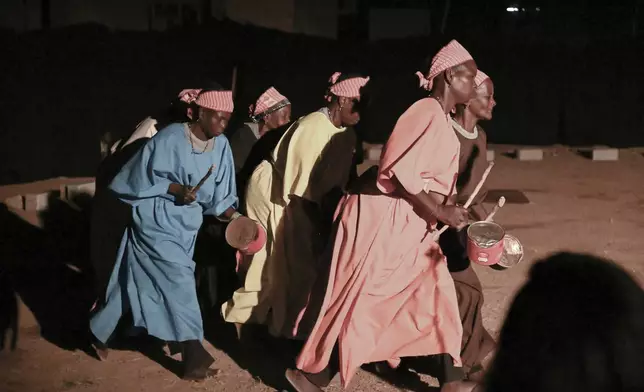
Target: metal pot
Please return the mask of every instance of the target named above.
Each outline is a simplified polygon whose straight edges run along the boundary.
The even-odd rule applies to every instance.
[[[497,264],[502,258],[504,250],[504,241],[505,231],[501,226],[493,222],[480,221],[471,224],[467,230],[467,255],[471,262],[482,265],[489,266]]]
[[[517,265],[521,262],[524,256],[524,250],[522,245],[520,241],[514,236],[507,234],[504,237],[504,251],[500,261],[498,262],[498,266],[504,269],[507,269]]]

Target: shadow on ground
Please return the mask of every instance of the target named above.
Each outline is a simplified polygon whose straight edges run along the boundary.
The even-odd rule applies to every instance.
[[[88,212],[89,194],[73,199],[74,207],[53,196],[49,201],[49,208],[41,214],[42,229],[34,226],[9,210],[5,205],[0,205],[0,270],[2,274],[4,299],[19,296],[27,307],[32,311],[38,323],[42,337],[59,347],[69,350],[82,348],[87,329],[87,315],[92,299],[91,277],[89,273],[88,250],[89,239],[88,232]],[[0,309],[0,319],[11,319],[13,316],[9,312],[14,308],[10,307]]]

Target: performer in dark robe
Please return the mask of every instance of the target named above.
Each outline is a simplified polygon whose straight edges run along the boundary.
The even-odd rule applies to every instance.
[[[449,270],[454,281],[463,328],[463,341],[461,357],[466,375],[471,381],[480,381],[483,374],[482,360],[494,349],[495,343],[483,325],[481,311],[484,300],[482,286],[468,258],[463,240],[455,230],[449,229],[440,239],[441,248],[447,257]],[[492,111],[496,103],[494,99],[494,87],[490,78],[479,69],[475,81],[475,97],[466,104],[456,106],[454,115],[451,120],[451,125],[460,142],[459,171],[457,182],[457,203],[463,205],[471,195],[486,170],[487,164],[487,141],[485,133],[477,123],[481,120],[491,120]],[[487,214],[482,204],[487,192],[484,185],[475,198],[470,208],[470,220],[477,221],[484,220]]]
[[[249,155],[254,144],[269,131],[282,126],[290,122],[291,112],[291,104],[289,100],[277,91],[274,87],[271,87],[259,97],[256,103],[250,106],[249,114],[251,122],[246,123],[229,137],[235,163],[235,172],[238,174],[243,167]]]
[[[90,224],[90,257],[94,274],[94,285],[98,299],[97,304],[104,302],[104,296],[117,254],[123,233],[131,220],[131,206],[119,200],[114,193],[108,190],[108,186],[125,165],[158,131],[173,123],[180,123],[190,121],[192,110],[191,106],[201,89],[187,89],[182,91],[171,105],[159,113],[148,117],[137,126],[132,134],[116,142],[111,149],[111,155],[107,156],[100,164],[96,176],[96,191],[92,205]]]

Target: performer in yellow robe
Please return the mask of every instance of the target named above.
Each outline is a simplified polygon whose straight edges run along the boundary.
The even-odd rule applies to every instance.
[[[349,127],[358,123],[360,116],[358,111],[361,89],[370,79],[337,73],[331,77],[327,98],[327,106],[298,120],[285,133],[273,151],[270,160],[263,161],[254,171],[246,189],[245,206],[248,217],[261,223],[267,230],[267,244],[258,254],[245,256],[239,260],[239,271],[244,284],[222,308],[224,319],[237,325],[239,333],[242,324],[254,323],[267,325],[273,335],[291,338],[296,336],[295,328],[308,301],[308,297],[317,273],[317,256],[326,242],[339,192],[348,182],[357,137]]]

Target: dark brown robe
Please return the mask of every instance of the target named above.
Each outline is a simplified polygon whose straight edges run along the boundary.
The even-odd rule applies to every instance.
[[[228,137],[233,155],[236,173],[240,172],[248,158],[254,145],[259,139],[259,135],[255,134],[255,133],[249,124],[245,124],[229,137]],[[239,188],[237,192],[241,192]]]
[[[487,138],[483,129],[479,126],[477,139],[468,139],[463,136],[459,132],[455,131],[460,142],[459,175],[457,181],[457,202],[462,205],[467,201],[482,177],[488,165],[487,158]],[[487,188],[484,184],[475,198],[470,208],[470,212],[471,218],[477,221],[485,219],[487,213],[483,207],[482,204],[487,194]]]
[[[477,371],[482,361],[494,347],[494,341],[483,325],[481,309],[484,301],[482,286],[467,256],[464,238],[464,232],[458,232],[450,229],[440,237],[440,245],[447,258],[449,268],[455,284],[460,314],[463,327],[463,339],[461,356],[465,373],[470,374]],[[481,178],[487,166],[486,134],[479,126],[479,136],[475,139],[468,139],[455,130],[461,144],[460,150],[459,173],[457,184],[457,202],[462,205],[466,202]],[[473,201],[470,211],[471,218],[475,220],[485,219],[486,213],[482,205],[487,191],[484,185]]]

